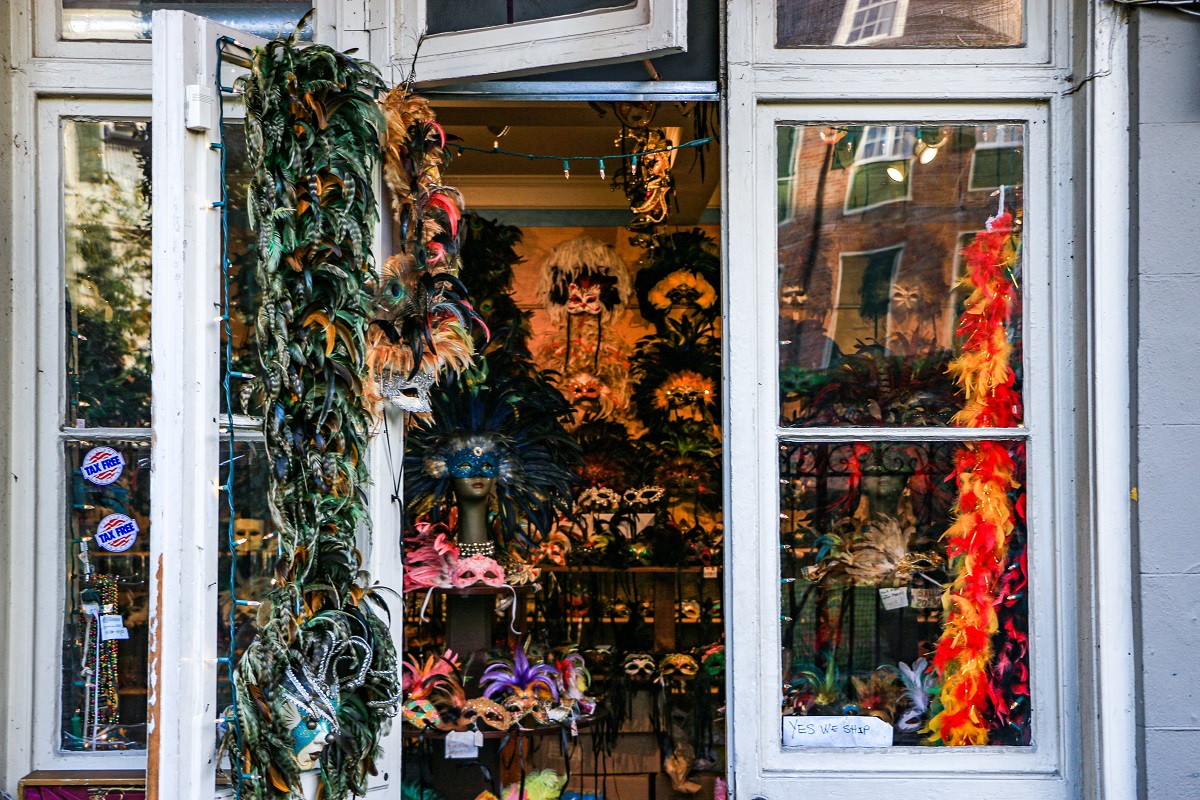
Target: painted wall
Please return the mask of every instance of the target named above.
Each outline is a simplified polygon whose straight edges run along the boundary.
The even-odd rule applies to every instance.
[[[1196,528],[1200,423],[1197,400],[1200,381],[1200,223],[1200,19],[1169,11],[1141,9],[1134,13],[1134,98],[1136,137],[1137,195],[1134,212],[1137,277],[1137,438],[1138,502],[1135,507],[1138,540],[1140,591],[1135,599],[1140,641],[1142,771],[1144,797],[1180,800],[1200,797],[1200,683],[1197,679],[1200,640],[1200,540]]]

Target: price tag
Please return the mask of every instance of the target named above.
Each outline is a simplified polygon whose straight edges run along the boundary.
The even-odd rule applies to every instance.
[[[885,610],[895,610],[909,606],[908,605],[907,586],[897,588],[880,588],[879,593],[881,604]]]
[[[788,747],[820,747],[841,748],[864,747],[892,747],[894,728],[884,720],[871,716],[784,716],[783,721],[783,746]]]
[[[100,608],[99,604],[93,603],[86,603],[82,605],[82,610],[84,614],[94,617],[99,616],[100,612]]]
[[[710,566],[708,567],[703,567],[703,578],[708,579],[716,579],[719,575],[719,567]]]
[[[941,607],[941,589],[935,588],[913,588],[911,605],[915,608],[922,609],[934,609]]]
[[[473,759],[478,757],[479,746],[475,743],[482,738],[482,733],[467,731],[461,732],[451,731],[446,734],[444,758],[449,759]]]
[[[129,639],[129,634],[128,630],[124,625],[122,616],[117,614],[100,615],[100,637],[102,641],[115,640],[124,640]]]

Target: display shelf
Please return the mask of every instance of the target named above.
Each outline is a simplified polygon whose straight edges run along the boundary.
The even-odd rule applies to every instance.
[[[497,587],[486,585],[479,585],[460,588],[432,587],[413,589],[409,593],[423,593],[432,590],[439,593],[452,596],[510,595],[515,592],[518,596],[531,594],[537,591],[540,587],[530,584],[516,586],[506,585]]]
[[[553,725],[534,728],[525,728],[515,727],[504,730],[485,730],[481,731],[485,740],[497,740],[509,736],[515,732],[521,737],[538,737],[570,731],[570,725]],[[402,731],[404,737],[410,739],[420,739],[441,740],[446,738],[448,731],[436,729],[428,729],[422,730],[404,724]],[[581,731],[590,727],[596,719],[597,715],[580,718],[574,722],[576,731]]]
[[[655,575],[672,574],[690,574],[703,573],[707,570],[717,570],[717,575],[703,576],[711,580],[719,579],[723,566],[714,566],[708,567],[700,566],[666,567],[643,566],[623,568],[583,565],[531,565],[544,572],[559,573],[579,572],[584,573],[604,574],[627,573]]]

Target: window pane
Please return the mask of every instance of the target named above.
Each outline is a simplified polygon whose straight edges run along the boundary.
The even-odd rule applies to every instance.
[[[150,202],[151,144],[149,123],[132,121],[93,121],[67,120],[63,130],[63,203],[65,247],[67,380],[68,398],[66,425],[70,427],[144,427],[150,424],[151,216]]]
[[[232,370],[246,374],[255,374],[261,371],[253,339],[253,332],[260,294],[257,281],[257,248],[255,235],[249,224],[246,203],[251,176],[246,146],[244,126],[240,120],[226,120],[224,128],[224,141],[226,149],[226,172],[228,205],[228,236],[227,253],[229,260],[229,334],[232,340]],[[258,408],[249,397],[244,404],[240,393],[250,384],[239,378],[231,385],[235,414],[256,413]],[[225,332],[222,328],[222,347],[220,353],[220,369],[223,376],[226,363]],[[227,411],[223,390],[221,400],[222,412]],[[216,386],[222,386],[219,377]]]
[[[777,46],[781,48],[812,46],[936,47],[949,48],[1018,46],[1023,44],[1022,18],[1023,14],[1022,0],[777,0]]]
[[[271,588],[277,553],[277,541],[267,502],[268,490],[267,460],[261,441],[236,441],[233,450],[236,459],[230,464],[228,439],[223,439],[220,446],[221,486],[227,481],[229,468],[233,468],[234,482],[233,499],[235,507],[233,541],[236,552],[236,572],[237,598],[247,600],[261,600]],[[222,492],[218,538],[220,544],[218,597],[217,650],[222,657],[230,650],[230,615],[233,611],[235,654],[238,659],[256,635],[257,607],[235,605],[230,589],[230,575],[235,566],[230,549],[229,522],[229,505],[225,502],[226,494]],[[226,667],[218,669],[218,711],[227,708],[233,700]]]
[[[1025,563],[1024,444],[1017,442],[971,442],[781,443],[781,492],[783,700],[785,746],[852,746],[856,741],[836,738],[809,717],[869,717],[886,745],[969,744],[1030,745],[1029,647]],[[968,723],[973,709],[980,725]]]
[[[427,32],[431,34],[465,31],[564,16],[578,13],[635,6],[636,2],[629,0],[426,0]]]
[[[156,9],[178,9],[192,12],[245,32],[266,38],[274,38],[284,26],[296,23],[312,6],[311,0],[226,0],[222,2],[193,2],[186,0],[62,0],[60,39],[66,40],[147,40],[151,38],[151,14]],[[311,32],[307,30],[303,38],[310,38]]]
[[[780,126],[777,147],[796,153],[778,177],[789,186],[790,204],[780,206],[778,240],[781,425],[795,427],[839,425],[878,426],[1019,425],[1022,370],[1021,262],[1023,126],[1014,124],[944,125]],[[967,420],[969,407],[951,372],[962,354],[963,323],[981,318],[964,313],[972,295],[971,271],[963,250],[978,251],[986,245],[1002,246],[1005,291],[1011,293],[1009,315],[999,317],[996,346],[1008,348],[1012,402],[1011,419],[981,423]],[[986,233],[989,219],[998,215],[1001,204],[1012,220],[1012,236]]]
[[[68,443],[65,448],[68,495],[68,539],[66,543],[66,593],[63,647],[61,749],[71,751],[144,749],[146,742],[146,704],[147,670],[150,442],[97,441]]]

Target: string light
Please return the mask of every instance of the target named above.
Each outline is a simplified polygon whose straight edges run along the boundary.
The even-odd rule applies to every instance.
[[[672,152],[684,149],[703,147],[718,140],[717,137],[706,137],[663,148],[627,154],[605,155],[578,155],[570,156],[526,153],[499,149],[499,140],[494,141],[492,149],[460,144],[455,146],[460,157],[467,151],[485,154],[506,156],[531,160],[556,160],[561,162],[565,179],[570,179],[570,162],[593,161],[598,163],[600,179],[606,179],[605,161],[617,160],[630,162],[631,174],[636,178],[639,157]]]

